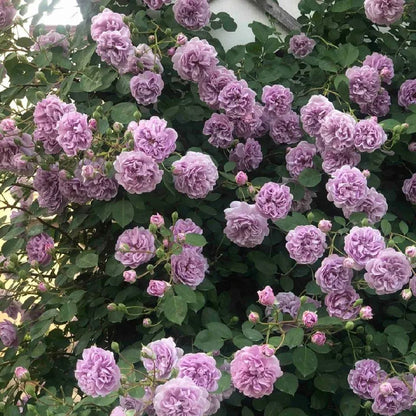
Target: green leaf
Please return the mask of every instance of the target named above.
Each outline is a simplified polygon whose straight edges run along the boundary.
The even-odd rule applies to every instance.
[[[298,178],[299,183],[306,187],[313,187],[319,184],[321,180],[322,176],[320,172],[316,170],[311,168],[308,168],[303,170],[300,174]]]
[[[336,52],[337,52],[338,62],[344,67],[348,67],[352,65],[358,58],[359,54],[359,49],[348,42],[347,44],[341,45]]]
[[[207,243],[207,242],[204,236],[200,234],[194,233],[187,233],[185,236],[185,243],[190,245],[200,247],[204,247]]]
[[[68,303],[63,304],[60,309],[58,316],[54,319],[59,322],[68,322],[74,317],[77,312],[77,307],[76,303],[72,302],[68,302]]]
[[[293,397],[298,388],[298,379],[294,374],[288,373],[286,373],[276,381],[275,386],[278,389],[283,392],[292,395]]]
[[[326,375],[318,375],[314,380],[314,384],[316,388],[324,392],[326,392],[335,393],[338,387],[338,377],[328,374],[324,374]]]
[[[129,224],[133,220],[134,214],[134,210],[133,206],[131,202],[127,200],[120,200],[113,204],[112,205],[112,215],[115,221],[123,228]]]
[[[264,410],[264,415],[262,416],[275,416],[279,414],[283,407],[281,403],[276,401],[272,401],[268,403]]]
[[[125,269],[125,266],[118,261],[113,257],[110,257],[107,262],[106,264],[105,271],[106,274],[111,277],[115,277],[121,275]]]
[[[165,299],[163,303],[163,309],[165,316],[169,321],[179,325],[183,322],[186,316],[187,312],[187,303],[183,299],[178,296],[169,296],[164,298]]]
[[[292,348],[301,345],[303,341],[304,335],[304,330],[301,328],[291,328],[286,334],[284,342],[284,345],[286,345],[290,348]]]
[[[285,408],[281,413],[280,411],[279,416],[307,416],[305,412],[298,408]]]
[[[193,290],[188,286],[180,284],[178,285],[179,284],[175,285],[174,286],[175,293],[187,303],[195,303],[196,301],[196,295],[194,290]]]
[[[292,215],[288,215],[286,218],[279,220],[275,221],[275,224],[281,229],[286,232],[287,232],[293,229],[297,226],[302,225],[307,225],[310,223],[309,222],[305,216],[300,213],[296,212],[293,212]]]
[[[318,361],[316,355],[313,351],[306,347],[302,346],[297,348],[293,353],[293,362],[298,371],[299,371],[304,378],[311,374],[314,373],[318,365]]]
[[[138,110],[137,106],[133,103],[127,102],[123,102],[125,103],[120,103],[112,107],[111,112],[111,116],[113,120],[124,124],[127,124],[134,120],[134,113]]]
[[[102,84],[102,75],[101,71],[99,67],[87,67],[84,71],[81,77],[80,82],[78,87],[80,91],[91,92],[97,90]]]
[[[225,324],[218,322],[211,322],[206,325],[207,329],[218,336],[223,339],[231,339],[233,335],[232,334],[231,330]]]
[[[77,256],[75,263],[78,267],[82,268],[86,268],[95,267],[98,265],[98,256],[96,253],[92,252],[83,252]]]
[[[393,334],[389,335],[387,339],[388,343],[395,348],[403,355],[407,353],[409,342],[409,336],[403,333],[399,335],[400,336]]]
[[[357,396],[350,393],[346,393],[341,399],[340,404],[340,409],[343,416],[354,416],[358,414],[360,410],[361,406],[361,399]]]
[[[381,222],[381,228],[384,235],[388,235],[391,234],[392,228],[390,222],[385,219],[384,218]]]
[[[203,351],[208,352],[216,351],[221,349],[223,345],[223,340],[216,334],[207,329],[204,329],[198,333],[195,339],[194,344],[195,346]]]
[[[248,26],[252,29],[253,33],[258,40],[263,44],[267,41],[268,37],[274,33],[273,27],[267,26],[257,21],[253,21],[255,22],[249,24]]]
[[[405,235],[409,232],[409,228],[407,224],[403,221],[402,220],[399,224],[400,231]]]
[[[75,64],[76,64],[76,68],[78,71],[82,71],[90,62],[93,54],[94,54],[96,47],[95,43],[87,46],[87,47],[76,52],[72,55],[72,59]]]
[[[217,394],[229,389],[231,385],[231,376],[229,372],[223,371],[225,372],[222,372],[220,380],[218,382],[218,388],[215,393]]]

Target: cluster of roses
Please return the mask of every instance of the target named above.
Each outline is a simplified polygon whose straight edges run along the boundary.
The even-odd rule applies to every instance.
[[[172,282],[186,285],[194,289],[203,281],[208,270],[208,263],[202,252],[202,248],[185,243],[187,234],[197,234],[202,235],[203,230],[190,219],[179,219],[168,229],[162,216],[158,214],[152,216],[150,220],[150,231],[141,227],[125,230],[118,238],[115,249],[115,258],[124,265],[132,269],[124,272],[124,280],[133,284],[137,277],[134,269],[148,262],[155,256],[159,258],[167,256],[168,266],[167,270],[171,273],[171,282],[161,280],[150,280],[147,293],[152,296],[162,297]],[[181,246],[178,254],[172,254],[172,248],[176,245]],[[154,240],[158,233],[162,241]]]
[[[143,347],[141,351],[141,361],[148,375],[147,379],[139,381],[145,386],[145,395],[140,399],[130,396],[127,392],[120,397],[120,405],[113,409],[111,416],[124,416],[131,410],[135,416],[139,416],[144,413],[165,416],[181,413],[197,416],[207,416],[217,413],[222,400],[230,397],[233,391],[237,389],[248,397],[259,398],[272,393],[274,382],[283,374],[278,360],[274,355],[274,349],[268,345],[245,347],[238,351],[230,363],[220,359],[216,360],[210,355],[203,353],[186,353],[176,346],[172,338],[162,338]],[[121,371],[115,361],[113,353],[97,347],[91,347],[83,351],[82,359],[77,362],[75,376],[82,391],[91,397],[105,396],[121,388]],[[222,393],[216,393],[222,372],[231,374],[231,385],[222,389]],[[222,363],[217,369],[217,362]]]

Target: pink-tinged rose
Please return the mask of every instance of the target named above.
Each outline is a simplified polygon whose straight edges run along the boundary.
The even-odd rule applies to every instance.
[[[123,272],[123,277],[125,282],[130,283],[132,283],[131,284],[135,282],[137,278],[136,272],[133,270],[127,270]]]
[[[242,186],[246,184],[248,180],[248,177],[246,173],[242,171],[240,171],[236,174],[235,179],[235,180],[238,186]]]
[[[412,291],[409,289],[403,289],[401,293],[401,295],[402,299],[406,301],[410,300],[410,299],[412,296]]]
[[[150,219],[150,223],[157,226],[159,228],[163,226],[164,224],[164,219],[162,215],[158,213],[156,214],[151,216]]]
[[[325,333],[318,331],[314,333],[311,338],[312,343],[322,346],[323,345],[326,343],[326,337]]]
[[[275,302],[275,296],[271,287],[270,286],[266,286],[263,290],[257,292],[259,298],[258,302],[264,306],[272,306]]]
[[[187,36],[182,33],[180,33],[176,36],[176,40],[177,44],[181,46],[185,44],[188,40]]]
[[[16,367],[14,371],[15,377],[19,380],[25,380],[29,379],[30,375],[29,376],[29,371],[24,367],[18,366],[20,367]]]
[[[264,356],[269,357],[270,357],[274,356],[275,352],[275,350],[272,345],[267,344],[263,344],[265,345],[261,345],[261,351]]]
[[[416,247],[414,246],[408,246],[407,248],[406,246],[405,252],[406,256],[412,258],[416,256]]]
[[[315,326],[318,321],[318,317],[316,313],[311,311],[304,311],[302,317],[302,321],[304,325],[308,328],[311,328]]]
[[[149,295],[159,297],[163,297],[166,291],[171,285],[168,283],[164,281],[156,280],[150,280],[148,285],[147,292]]]
[[[43,293],[47,291],[47,289],[46,285],[42,282],[40,282],[37,287],[39,292]]]
[[[152,324],[152,322],[150,318],[144,318],[143,321],[143,327],[145,327],[146,328],[151,326]]]
[[[250,312],[249,317],[248,315],[248,320],[253,323],[255,324],[258,323],[260,318],[259,319],[259,314],[256,312]]]
[[[369,320],[373,319],[373,317],[372,308],[369,306],[365,306],[361,308],[359,314],[360,318],[364,320]]]
[[[332,222],[328,220],[324,219],[322,220],[320,220],[318,224],[318,227],[322,232],[327,233],[331,231],[332,227]]]

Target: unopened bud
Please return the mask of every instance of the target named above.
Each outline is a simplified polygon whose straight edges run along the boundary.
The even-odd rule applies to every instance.
[[[150,318],[144,318],[143,321],[143,326],[146,328],[151,326],[152,324],[152,322]]]
[[[164,268],[168,274],[169,273],[171,272],[171,267],[170,263],[166,263],[164,266]]]
[[[314,333],[311,338],[312,343],[316,344],[321,346],[325,344],[326,340],[326,334],[320,331],[318,331]]]
[[[409,369],[410,373],[411,373],[415,375],[416,373],[416,364],[414,361],[413,363],[409,365]]]
[[[155,36],[153,35],[149,35],[148,38],[149,43],[151,44],[155,42]]]
[[[117,305],[115,303],[111,303],[107,305],[107,310],[110,311],[115,311],[117,309]]]
[[[401,293],[401,295],[402,299],[406,301],[410,300],[411,296],[412,298],[412,293],[410,289],[403,289]]]
[[[111,348],[114,352],[118,353],[120,352],[119,345],[117,342],[112,342],[111,344]]]
[[[114,122],[112,127],[115,132],[120,132],[122,130],[123,126],[124,125],[119,122]]]
[[[369,334],[366,336],[366,343],[369,344],[373,341],[373,335]]]
[[[173,212],[171,217],[172,219],[173,224],[175,224],[177,222],[179,214],[178,216],[178,212],[174,211],[176,212]]]
[[[160,247],[156,250],[156,254],[157,258],[161,258],[165,256],[165,252],[163,248],[161,247]]]
[[[408,145],[408,150],[411,152],[416,152],[416,142],[413,142]]]
[[[133,270],[127,270],[123,272],[123,277],[125,282],[132,284],[133,283],[137,280],[137,275],[135,271]]]
[[[235,180],[238,186],[242,186],[246,184],[248,180],[248,177],[246,173],[242,171],[240,171],[236,174],[235,179]]]
[[[150,264],[148,265],[147,265],[146,269],[152,276],[154,273],[154,266]]]
[[[349,321],[345,324],[345,328],[348,332],[349,331],[353,330],[355,325],[353,321]]]
[[[172,48],[169,48],[167,52],[168,56],[172,57],[175,53],[176,52],[176,48],[174,47],[170,47]]]
[[[362,171],[362,173],[366,178],[370,177],[371,174],[369,170],[366,169]]]
[[[416,247],[414,246],[409,246],[405,248],[405,253],[407,257],[412,258],[416,256]]]
[[[253,323],[255,324],[258,323],[260,318],[259,319],[259,314],[256,312],[250,312],[249,317],[248,315],[248,320]]]
[[[88,126],[90,130],[95,131],[97,128],[97,120],[95,118],[91,118],[88,123]]]
[[[388,247],[392,248],[396,245],[395,244],[394,240],[390,239],[387,244]]]
[[[314,221],[315,217],[315,215],[311,212],[310,211],[307,215],[307,218],[310,223]]]
[[[364,226],[368,226],[369,224],[368,218],[363,218],[361,221],[361,225]]]
[[[184,45],[188,40],[186,36],[182,33],[179,33],[176,37],[176,41],[178,45]]]
[[[38,291],[42,293],[46,292],[47,290],[46,285],[42,282],[40,282],[37,287]]]
[[[14,371],[15,377],[20,381],[26,381],[30,379],[30,375],[28,370],[24,367],[18,366],[20,367],[16,367]]]
[[[359,298],[361,299],[357,299],[353,304],[353,307],[355,307],[359,306],[363,304],[363,299]]]
[[[271,357],[275,354],[275,350],[272,345],[267,344],[260,346],[262,354],[266,356],[267,357]]]
[[[135,120],[140,121],[140,120],[142,116],[141,112],[137,110],[137,111],[134,112],[133,116]]]
[[[373,317],[372,308],[369,306],[365,306],[361,308],[359,314],[360,318],[364,320],[369,320],[373,319]]]
[[[156,214],[151,216],[150,219],[150,223],[155,225],[158,228],[162,227],[164,224],[164,219],[162,215],[158,213]]]
[[[149,226],[149,231],[154,234],[157,232],[158,227],[154,224],[151,223]]]
[[[332,222],[328,220],[324,219],[322,220],[320,220],[318,224],[318,227],[322,232],[327,233],[332,230]]]

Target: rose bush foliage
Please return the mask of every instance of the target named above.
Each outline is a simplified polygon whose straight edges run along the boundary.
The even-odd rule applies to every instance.
[[[410,415],[416,396],[416,301],[415,257],[416,147],[413,136],[416,132],[416,73],[412,65],[416,57],[416,8],[414,2],[399,0],[301,0],[300,32],[282,36],[274,27],[252,22],[255,41],[224,51],[214,30],[235,31],[235,21],[225,13],[211,14],[206,0],[144,0],[78,0],[84,19],[74,32],[63,25],[48,33],[38,19],[57,2],[43,0],[35,17],[26,17],[27,2],[0,0],[1,103],[0,136],[2,272],[0,308],[8,317],[0,323],[1,358],[0,365],[1,412],[8,416],[20,415],[232,415]],[[22,35],[21,25],[32,24],[33,32]]]

